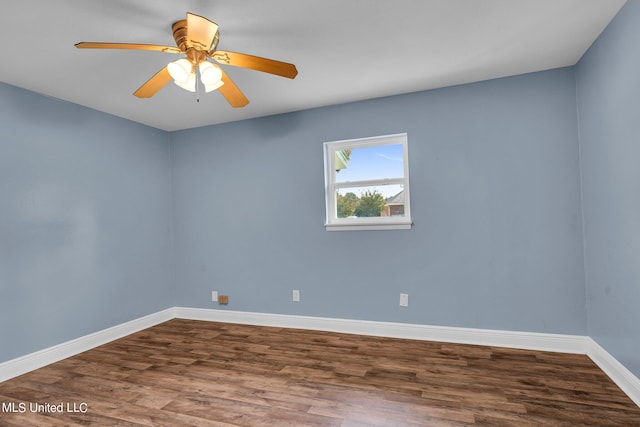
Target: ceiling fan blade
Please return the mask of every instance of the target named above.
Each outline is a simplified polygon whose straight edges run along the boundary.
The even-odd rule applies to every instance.
[[[168,67],[165,67],[157,73],[152,77],[138,89],[134,93],[134,95],[140,98],[149,98],[156,94],[159,90],[172,80],[172,78],[168,71]]]
[[[212,48],[214,42],[217,38],[218,28],[217,24],[201,16],[190,13],[187,13],[187,41],[192,47],[196,47],[208,51]]]
[[[220,69],[222,72],[222,78],[223,84],[218,90],[225,98],[232,107],[237,108],[241,108],[249,104],[249,101],[239,88],[235,84],[224,71],[225,70]]]
[[[226,51],[216,50],[212,56],[217,61],[224,64],[241,67],[272,74],[293,79],[298,73],[298,72],[294,64],[287,63],[270,59],[239,53]]]
[[[120,49],[137,50],[158,51],[170,53],[182,53],[179,49],[175,47],[156,45],[144,44],[122,43],[114,43],[92,42],[82,42],[75,44],[75,48],[103,49]]]

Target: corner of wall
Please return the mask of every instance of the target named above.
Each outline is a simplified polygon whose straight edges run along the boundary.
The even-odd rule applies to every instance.
[[[581,231],[580,231],[582,247],[582,260],[583,276],[584,298],[584,319],[587,336],[590,336],[589,318],[588,314],[587,281],[587,253],[585,227],[584,202],[583,179],[583,167],[581,147],[581,123],[579,95],[579,62],[573,68],[575,91],[576,118],[577,130],[577,144],[578,162],[579,184],[579,197],[580,211]]]
[[[169,180],[168,187],[170,202],[170,210],[169,215],[170,223],[169,227],[170,241],[170,251],[172,255],[172,261],[169,267],[171,274],[169,295],[171,300],[168,305],[170,307],[175,306],[177,301],[177,277],[175,263],[175,222],[174,213],[175,213],[174,204],[174,133],[168,130],[167,134],[167,138],[169,146]]]

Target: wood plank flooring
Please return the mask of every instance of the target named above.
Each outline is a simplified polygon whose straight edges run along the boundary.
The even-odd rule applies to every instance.
[[[586,356],[499,348],[371,337],[314,331],[250,326],[175,319],[0,384],[0,426],[231,426],[570,426],[640,426],[640,409]]]

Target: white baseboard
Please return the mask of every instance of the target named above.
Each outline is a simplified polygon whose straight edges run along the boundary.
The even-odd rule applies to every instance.
[[[587,354],[612,380],[621,389],[640,407],[640,379],[631,372],[608,352],[592,339],[588,337],[588,345]]]
[[[172,309],[168,309],[112,327],[81,337],[32,353],[4,362],[0,364],[0,382],[10,379],[58,361],[91,349],[171,319],[175,317]]]
[[[318,330],[376,336],[480,345],[560,352],[578,354],[586,354],[588,337],[582,336],[480,329],[385,322],[316,317],[206,309],[175,307],[174,314],[178,318],[279,327]]]
[[[591,338],[585,336],[508,331],[422,325],[385,322],[248,312],[224,310],[174,307],[165,310],[14,359],[0,363],[0,382],[4,381],[150,327],[175,318],[289,328],[317,330],[375,336],[479,345],[537,350],[587,355],[640,407],[640,380]]]

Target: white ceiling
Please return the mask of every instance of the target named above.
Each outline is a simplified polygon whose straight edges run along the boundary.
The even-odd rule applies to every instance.
[[[0,63],[0,80],[6,83],[166,130],[177,130],[470,82],[566,66],[574,65],[624,4],[624,0],[241,0],[232,1],[211,0],[19,0],[0,3],[0,34],[5,47],[4,57]],[[232,109],[218,92],[203,94],[198,104],[194,95],[170,83],[151,99],[138,99],[131,94],[149,78],[178,56],[159,52],[114,50],[81,50],[73,47],[79,41],[123,42],[174,45],[171,30],[172,22],[184,18],[187,11],[204,16],[220,25],[220,49],[262,56],[296,64],[299,73],[295,81],[237,67],[225,67],[226,71],[250,100],[250,104],[242,109]]]

